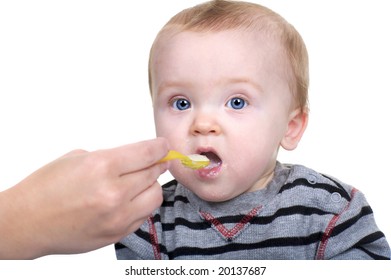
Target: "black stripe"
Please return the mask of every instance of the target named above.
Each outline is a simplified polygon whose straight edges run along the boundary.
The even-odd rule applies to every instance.
[[[144,231],[140,229],[133,233],[138,237],[146,242],[152,246],[151,237],[150,233]],[[158,247],[159,245],[160,252],[167,255],[168,254],[167,251],[166,247],[159,242]]]
[[[119,243],[115,243],[114,248],[115,246],[115,250],[119,250],[127,248],[126,246],[121,243],[117,242]]]
[[[368,235],[357,242],[353,247],[357,248],[363,251],[367,254],[372,258],[376,260],[389,260],[390,258],[390,256],[384,256],[378,255],[364,248],[368,244],[373,243],[383,238],[385,238],[385,235],[381,232],[379,230]]]
[[[276,238],[270,239],[255,243],[248,244],[236,243],[230,243],[223,246],[207,248],[189,247],[178,247],[173,251],[168,253],[169,258],[172,259],[183,256],[209,255],[219,255],[225,253],[231,252],[246,251],[255,250],[265,248],[273,247],[304,246],[319,242],[323,233],[319,231],[318,233],[314,233],[308,236],[300,237],[288,237]]]
[[[138,230],[137,230],[134,234],[141,239],[149,243],[151,243],[151,238],[149,232],[146,232],[140,229]]]
[[[380,231],[376,231],[367,236],[363,238],[359,241],[358,240],[357,245],[362,246],[369,243],[372,243],[386,236],[383,235],[385,234]]]
[[[179,195],[174,197],[174,201],[163,201],[162,205],[160,206],[163,207],[173,207],[175,203],[180,202],[187,204],[190,203],[187,197]]]
[[[362,247],[358,247],[360,248],[356,248],[364,252],[373,259],[376,260],[390,260],[390,258],[388,257],[382,256],[374,253]]]
[[[349,197],[350,199],[347,200],[350,201],[351,198],[350,194],[347,192],[339,182],[328,176],[323,174],[320,174],[324,177],[328,179],[334,183],[339,189],[345,193],[345,197],[344,195],[345,199],[347,197]]]
[[[335,227],[332,232],[331,235],[332,237],[336,236],[342,232],[352,227],[358,220],[367,215],[371,215],[373,212],[370,206],[365,206],[363,207],[362,207],[360,212],[355,216],[336,226]]]
[[[177,182],[176,180],[171,180],[173,181],[168,182],[162,186],[163,189],[167,189],[171,187],[174,187],[175,186],[176,188]]]
[[[385,236],[382,232],[378,231],[376,231],[358,241],[355,245],[355,247],[361,247],[371,243],[375,242],[380,239],[385,237]]]
[[[343,188],[342,190],[336,186],[330,184],[320,183],[316,183],[312,184],[308,182],[309,181],[303,178],[300,178],[290,183],[288,183],[281,187],[279,193],[281,193],[287,190],[300,186],[302,186],[315,189],[321,189],[331,193],[337,192],[348,201],[350,201],[350,195],[348,195],[346,191]]]
[[[161,223],[161,217],[159,213],[155,214],[152,218],[154,224],[159,223]]]
[[[271,216],[256,216],[248,223],[256,225],[266,225],[272,223],[276,219],[282,217],[286,217],[296,215],[308,216],[315,215],[329,215],[327,214],[335,215],[335,213],[327,212],[317,208],[301,206],[291,206],[293,207],[282,208],[277,211]],[[204,230],[210,228],[210,224],[204,221],[198,222],[191,222],[183,218],[175,218],[175,223],[162,223],[162,231],[174,231],[176,226],[183,226],[195,230]],[[237,215],[233,216],[218,217],[219,222],[223,224],[237,224],[243,219],[244,215]],[[153,217],[155,221],[160,221],[160,216],[161,215],[157,214]]]
[[[174,223],[163,223],[161,224],[163,232],[176,230],[175,229],[176,226],[181,226],[186,227],[190,229],[197,230],[205,230],[209,228],[211,228],[210,227],[209,223],[201,222],[191,222],[183,218],[176,218]]]
[[[298,205],[294,206],[283,208],[278,209],[274,214],[270,216],[260,217],[255,217],[251,222],[251,224],[263,224],[265,225],[271,223],[276,219],[282,217],[286,217],[296,215],[308,216],[315,215],[335,215],[335,213],[324,211],[321,209],[317,208]]]
[[[168,208],[169,207],[173,207],[175,202],[176,201],[166,201],[164,200],[161,206],[162,207]]]

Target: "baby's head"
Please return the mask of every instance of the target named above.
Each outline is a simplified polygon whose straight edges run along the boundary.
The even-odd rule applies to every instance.
[[[170,170],[174,177],[200,197],[209,201],[225,201],[246,192],[254,191],[263,188],[272,178],[278,151],[280,146],[291,151],[296,147],[305,129],[307,122],[308,62],[305,45],[297,31],[281,17],[267,8],[252,3],[223,1],[211,1],[183,11],[172,18],[159,33],[152,47],[150,57],[149,82],[153,102],[157,135],[168,139],[172,148],[184,153],[191,154],[198,153],[207,155],[211,160],[211,166],[197,171],[187,170],[178,164],[173,164]]]
[[[290,73],[290,86],[298,107],[304,111],[308,111],[308,98],[309,76],[308,55],[305,44],[301,36],[293,26],[282,17],[273,11],[263,6],[253,3],[218,0],[215,0],[184,10],[171,18],[158,34],[154,43],[151,49],[149,68],[149,87],[152,94],[152,83],[153,79],[151,70],[153,63],[153,57],[155,49],[159,43],[164,44],[164,39],[180,32],[189,31],[204,33],[209,32],[216,32],[234,29],[249,33],[254,36],[259,32],[267,34],[280,42],[282,49],[287,60]]]

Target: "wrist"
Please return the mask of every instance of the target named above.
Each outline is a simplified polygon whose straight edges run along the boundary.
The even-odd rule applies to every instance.
[[[32,226],[30,216],[32,212],[26,205],[26,202],[19,193],[22,188],[17,185],[0,193],[0,259],[31,259],[39,257],[43,255],[42,249],[35,238],[37,236],[36,229],[37,227]]]

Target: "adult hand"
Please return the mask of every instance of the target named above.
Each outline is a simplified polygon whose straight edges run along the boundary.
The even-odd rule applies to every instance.
[[[139,228],[144,221],[162,202],[162,190],[156,179],[168,168],[167,164],[157,164],[158,160],[164,157],[168,151],[168,145],[165,139],[159,138],[107,150],[101,150],[93,152],[79,151],[74,151],[39,169],[14,187],[0,193],[0,258],[13,259],[28,259],[50,254],[82,253],[111,244]]]

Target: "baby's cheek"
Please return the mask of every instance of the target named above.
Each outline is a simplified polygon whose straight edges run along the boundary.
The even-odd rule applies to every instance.
[[[265,169],[266,164],[265,160],[258,157],[250,156],[240,161],[236,162],[234,166],[231,166],[230,170],[231,174],[231,178],[237,182],[240,182],[245,185],[252,184],[256,182],[262,174]]]

